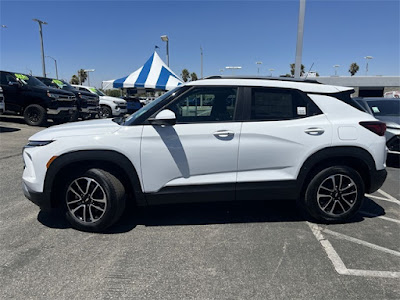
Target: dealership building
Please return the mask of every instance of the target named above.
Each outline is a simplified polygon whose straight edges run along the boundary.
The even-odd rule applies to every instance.
[[[335,76],[328,77],[321,77],[313,78],[322,83],[332,85],[345,86],[354,88],[355,92],[352,96],[355,97],[383,97],[384,93],[394,91],[400,91],[400,76]]]

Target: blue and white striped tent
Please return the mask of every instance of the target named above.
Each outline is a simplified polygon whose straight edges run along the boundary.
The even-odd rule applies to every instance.
[[[125,77],[113,80],[103,81],[102,84],[103,89],[130,88],[156,89],[163,90],[170,90],[182,84],[182,80],[165,64],[155,51],[153,54],[142,67],[137,70],[129,75]]]

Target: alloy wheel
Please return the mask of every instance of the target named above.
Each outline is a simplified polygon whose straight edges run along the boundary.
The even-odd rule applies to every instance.
[[[317,200],[319,208],[324,212],[329,215],[334,216],[339,216],[344,214],[352,208],[356,202],[358,194],[357,186],[351,177],[341,174],[336,174],[328,177],[319,185],[317,193]]]
[[[93,223],[102,218],[107,209],[107,196],[104,190],[98,182],[92,178],[86,177],[81,177],[71,182],[67,189],[66,196],[66,201],[67,207],[72,216],[77,220],[84,223]]]

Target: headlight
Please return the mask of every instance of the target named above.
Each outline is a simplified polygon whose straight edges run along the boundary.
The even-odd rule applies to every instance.
[[[86,95],[79,94],[79,98],[83,100],[94,100],[94,97],[90,96],[86,96]]]
[[[59,94],[55,94],[50,92],[47,92],[47,96],[54,99],[55,100],[59,98],[61,96]]]
[[[36,147],[45,146],[53,142],[53,140],[49,140],[51,141],[29,141],[27,145],[24,147],[29,148]]]

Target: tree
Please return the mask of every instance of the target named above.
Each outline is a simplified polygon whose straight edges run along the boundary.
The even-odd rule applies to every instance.
[[[79,84],[79,79],[77,75],[73,75],[70,81],[70,84]]]
[[[192,74],[191,72],[190,78],[191,76],[191,81],[195,81],[198,80],[198,77],[196,73],[194,71]]]
[[[294,76],[295,72],[295,63],[291,63],[293,64],[290,64],[291,71],[290,71],[292,76]],[[302,63],[301,66],[300,76],[303,76],[305,72],[304,73],[305,67]]]
[[[183,69],[181,75],[182,79],[184,82],[188,82],[188,81],[190,78],[190,74],[188,70],[187,69]]]
[[[358,71],[359,69],[359,65],[358,67],[357,63],[352,63],[350,66],[348,72],[352,75],[350,76],[354,76]]]
[[[79,79],[81,85],[82,84],[86,81],[87,77],[87,73],[83,70],[85,69],[81,69],[78,71],[78,75]]]

